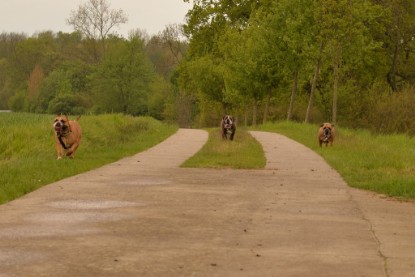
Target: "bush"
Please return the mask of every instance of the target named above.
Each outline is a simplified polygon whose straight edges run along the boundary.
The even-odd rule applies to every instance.
[[[86,110],[85,104],[81,96],[69,94],[64,94],[58,96],[51,101],[48,106],[48,113],[51,114],[58,114],[62,113],[71,114],[84,114]]]
[[[415,88],[407,88],[399,92],[384,92],[373,96],[372,101],[373,101],[371,106],[368,110],[368,121],[370,124],[366,127],[375,132],[382,133],[404,133],[412,136],[415,135],[415,123],[414,119],[415,117]]]

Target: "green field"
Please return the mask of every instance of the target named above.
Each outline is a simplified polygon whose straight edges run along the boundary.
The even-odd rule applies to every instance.
[[[42,186],[67,177],[96,168],[105,164],[113,162],[123,157],[137,153],[160,142],[178,130],[176,125],[167,125],[148,117],[135,117],[116,114],[95,116],[82,116],[80,122],[83,132],[83,138],[74,160],[67,159],[57,160],[53,130],[52,125],[54,116],[48,115],[17,113],[0,113],[0,204],[13,200]]]

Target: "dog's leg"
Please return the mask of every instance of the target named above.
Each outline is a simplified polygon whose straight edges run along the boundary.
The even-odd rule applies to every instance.
[[[62,159],[62,147],[58,144],[56,144],[57,158],[58,160]]]
[[[233,141],[234,135],[235,134],[235,130],[232,130],[232,133],[230,135],[230,140]]]
[[[72,159],[73,157],[74,159],[75,152],[79,145],[80,144],[77,143],[73,144],[70,148],[66,153],[66,156]]]
[[[225,128],[223,128],[222,131],[222,139],[227,139],[227,132]]]
[[[61,145],[58,139],[55,136],[55,141],[56,141],[55,145],[57,154],[57,160],[63,159],[62,158],[62,154],[63,150]]]

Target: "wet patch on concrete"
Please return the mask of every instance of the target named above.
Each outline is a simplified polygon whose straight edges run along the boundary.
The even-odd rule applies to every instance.
[[[89,210],[106,209],[117,208],[130,207],[141,206],[145,206],[144,203],[125,201],[121,201],[105,200],[101,201],[97,200],[65,200],[61,201],[57,201],[53,202],[47,204],[47,206],[55,208],[64,209],[70,209]]]
[[[31,238],[35,237],[39,238],[41,237],[64,236],[73,236],[84,235],[95,234],[101,231],[100,229],[96,228],[87,228],[83,227],[81,228],[77,228],[72,224],[59,225],[61,226],[52,225],[38,226],[31,228],[24,227],[6,228],[0,229],[0,238],[27,238],[31,237]]]
[[[117,213],[109,213],[79,212],[46,212],[48,213],[43,213],[31,215],[26,218],[26,220],[36,223],[49,223],[53,224],[54,223],[73,224],[86,222],[87,223],[94,223],[101,222],[116,221],[128,218],[128,216]]]
[[[35,252],[27,250],[21,251],[23,250],[13,250],[0,248],[0,264],[3,266],[16,266],[17,264],[34,263],[37,261],[44,259],[47,256],[38,252]],[[4,275],[0,272],[0,277],[5,276],[18,276],[16,275]]]
[[[131,178],[130,178],[123,180],[117,181],[117,185],[124,186],[148,186],[167,185],[171,183],[171,181],[170,180],[154,178],[155,177],[152,177],[148,178],[142,178],[135,180]]]

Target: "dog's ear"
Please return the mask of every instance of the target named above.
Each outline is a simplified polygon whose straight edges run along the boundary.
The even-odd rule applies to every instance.
[[[323,123],[319,126],[322,127],[324,126],[324,123]]]
[[[70,132],[71,130],[71,125],[69,123],[69,119],[67,115],[66,114],[64,115],[69,129]]]

